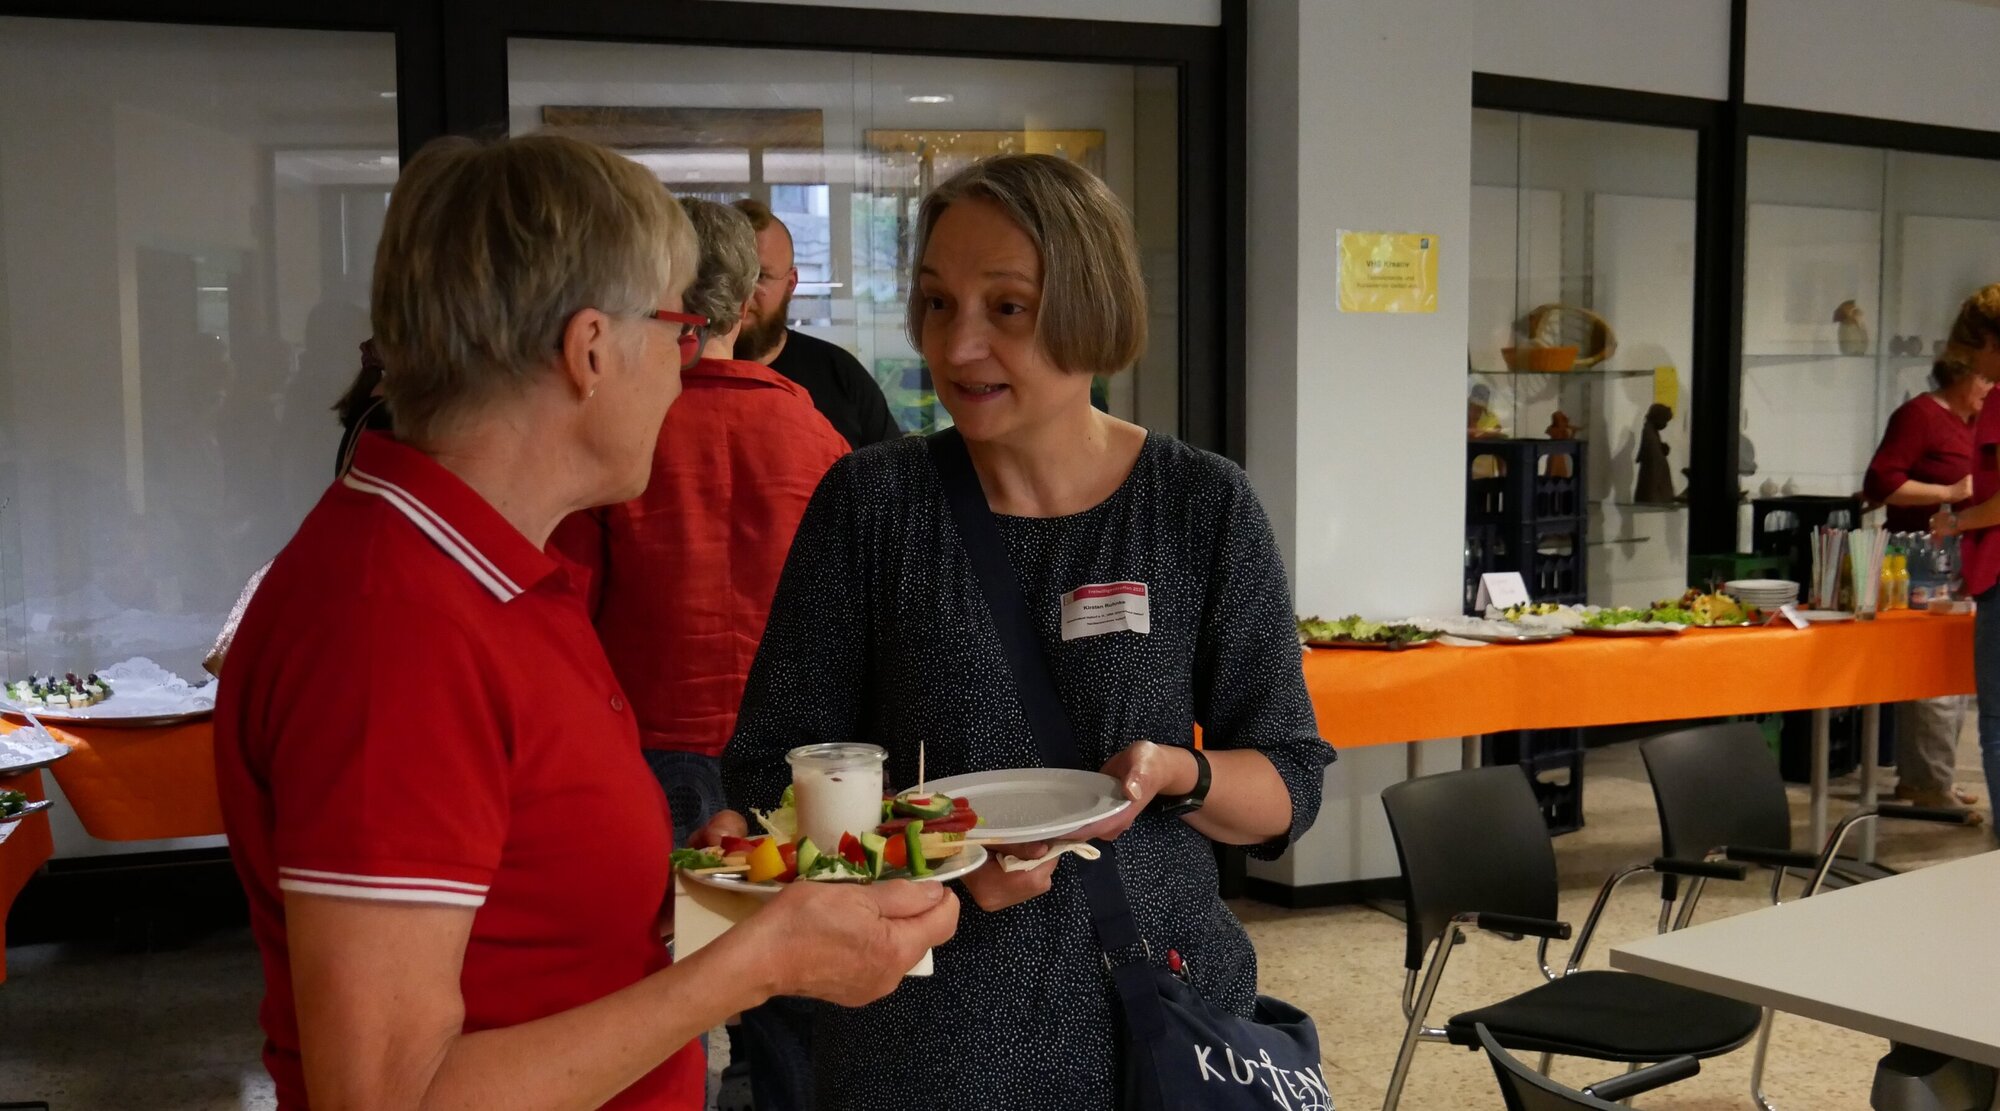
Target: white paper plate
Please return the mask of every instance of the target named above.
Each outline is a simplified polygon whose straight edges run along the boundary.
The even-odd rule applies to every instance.
[[[982,821],[968,836],[990,841],[1017,843],[1055,839],[1125,810],[1130,804],[1116,780],[1100,773],[1073,769],[1025,768],[972,773],[927,782],[924,789],[966,799]]]
[[[699,875],[689,872],[682,872],[683,879],[720,889],[767,897],[775,896],[791,885],[769,881],[753,883],[738,875],[727,874]],[[969,845],[934,869],[930,875],[915,879],[914,882],[943,882],[958,878],[978,868],[987,861],[988,853],[982,845]]]
[[[1852,612],[1829,610],[1802,610],[1797,612],[1800,617],[1810,622],[1821,623],[1833,623],[1853,621],[1856,617]]]

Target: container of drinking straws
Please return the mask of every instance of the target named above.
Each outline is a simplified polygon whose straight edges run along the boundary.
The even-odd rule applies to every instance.
[[[1853,529],[1848,535],[1846,545],[1855,615],[1860,620],[1873,620],[1879,608],[1881,573],[1890,537],[1886,530],[1873,528]]]

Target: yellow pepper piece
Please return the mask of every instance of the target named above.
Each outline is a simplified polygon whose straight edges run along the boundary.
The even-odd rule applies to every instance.
[[[774,880],[785,872],[785,867],[775,838],[765,837],[749,854],[748,862],[750,869],[746,878],[751,882],[763,882]]]

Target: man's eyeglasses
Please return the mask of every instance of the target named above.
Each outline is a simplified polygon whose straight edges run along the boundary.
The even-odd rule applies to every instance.
[[[678,339],[681,369],[686,371],[699,361],[702,348],[705,344],[706,330],[710,322],[708,318],[700,315],[660,310],[645,314],[650,318],[679,326]]]

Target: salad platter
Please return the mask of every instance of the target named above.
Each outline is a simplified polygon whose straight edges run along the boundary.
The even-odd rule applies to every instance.
[[[48,808],[52,805],[52,801],[47,799],[30,801],[25,793],[17,790],[0,789],[0,821],[13,821]]]
[[[1480,643],[1503,644],[1531,644],[1552,642],[1570,637],[1571,630],[1552,624],[1531,625],[1519,622],[1462,616],[1442,618],[1412,618],[1411,623],[1444,637]]]
[[[1408,623],[1379,623],[1366,620],[1355,614],[1335,621],[1323,620],[1316,616],[1296,619],[1301,643],[1307,647],[1388,651],[1397,651],[1429,645],[1436,640],[1437,632]]]
[[[1651,620],[1677,623],[1699,628],[1744,627],[1759,623],[1762,617],[1760,610],[1724,593],[1707,593],[1697,589],[1690,589],[1677,599],[1667,599],[1655,603],[1649,612]]]
[[[968,800],[948,795],[934,786],[929,792],[908,792],[882,800],[881,823],[871,832],[843,834],[838,843],[823,850],[808,837],[798,836],[798,815],[791,787],[774,810],[753,812],[765,834],[748,838],[726,837],[712,850],[675,849],[671,863],[684,878],[709,887],[770,897],[796,882],[870,883],[901,879],[938,883],[960,877],[984,865],[988,855],[984,845],[966,838],[982,821]]]

